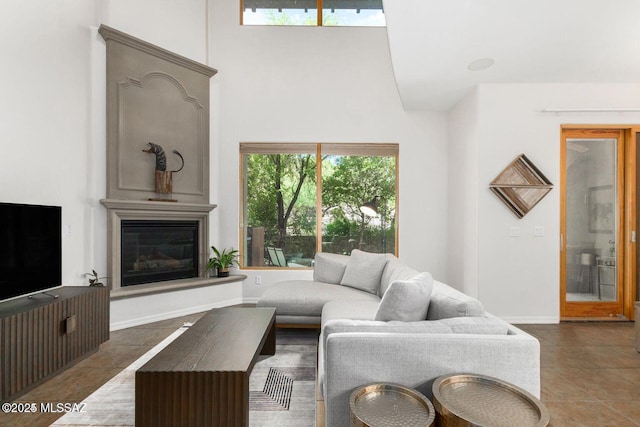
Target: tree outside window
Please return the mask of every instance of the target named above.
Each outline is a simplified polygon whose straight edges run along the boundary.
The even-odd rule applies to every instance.
[[[391,144],[261,144],[241,143],[243,188],[242,193],[243,204],[241,262],[243,267],[282,267],[297,268],[312,267],[316,251],[349,254],[355,248],[371,252],[396,252],[396,209],[397,145]],[[373,201],[376,209],[365,214],[361,207]]]
[[[322,211],[323,224],[322,235],[322,248],[324,252],[348,254],[355,248],[371,252],[395,252],[395,203],[396,181],[395,158],[388,156],[329,156],[323,160]],[[366,215],[360,207],[375,200],[376,206],[375,216]]]

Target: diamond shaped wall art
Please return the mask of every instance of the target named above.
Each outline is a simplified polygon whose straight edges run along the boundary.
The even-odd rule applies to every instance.
[[[489,188],[518,218],[522,218],[541,200],[551,191],[553,185],[531,161],[522,153],[508,165],[490,184]]]

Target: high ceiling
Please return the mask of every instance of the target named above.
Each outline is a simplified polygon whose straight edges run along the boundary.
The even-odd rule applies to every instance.
[[[480,83],[509,83],[596,82],[619,83],[640,82],[640,0],[408,0],[398,1],[384,0],[384,4],[390,49],[396,81],[405,110],[423,109],[448,110]],[[474,61],[479,67],[494,62],[488,67],[474,72],[468,68]]]

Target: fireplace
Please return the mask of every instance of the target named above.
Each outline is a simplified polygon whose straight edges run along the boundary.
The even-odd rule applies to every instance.
[[[107,282],[112,286],[111,299],[129,298],[149,294],[175,291],[220,283],[218,278],[209,277],[206,267],[210,254],[209,214],[217,206],[210,203],[210,108],[210,79],[217,70],[103,25],[98,30],[106,42],[106,110],[107,118],[106,135],[107,161],[106,198],[100,201],[107,209]],[[165,169],[174,173],[172,194],[156,193],[155,175]],[[152,156],[146,151],[149,142],[164,147],[165,157],[159,151]],[[171,229],[176,222],[189,226],[185,228]],[[175,152],[185,161],[181,168]]]
[[[128,286],[140,284],[198,277],[198,221],[138,220],[126,220],[121,222],[121,286]]]
[[[108,274],[113,290],[111,298],[118,298],[212,284],[206,269],[210,254],[209,239],[209,213],[217,205],[174,202],[135,201],[104,199],[100,202],[107,207],[107,232]]]

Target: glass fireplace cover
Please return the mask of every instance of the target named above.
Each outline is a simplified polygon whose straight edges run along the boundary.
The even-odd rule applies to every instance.
[[[121,224],[121,286],[129,286],[139,284],[198,277],[198,221],[144,220],[123,220]]]

